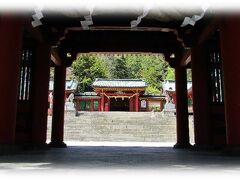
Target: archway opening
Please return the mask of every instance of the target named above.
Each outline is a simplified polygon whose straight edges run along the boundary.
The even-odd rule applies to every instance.
[[[167,64],[162,54],[128,54],[98,53],[94,54],[81,54],[71,67],[67,70],[67,74],[66,88],[70,87],[69,82],[73,81],[78,82],[78,86],[73,93],[74,96],[70,96],[66,89],[65,117],[64,139],[67,144],[75,143],[80,144],[84,144],[89,143],[97,145],[102,144],[125,144],[129,145],[144,144],[156,146],[173,146],[176,142],[176,113],[175,105],[176,97],[175,88],[174,69]],[[141,90],[136,91],[135,87],[113,87],[114,85],[130,83],[132,86],[136,86],[136,83],[144,83],[148,85]],[[90,69],[96,69],[97,65],[98,71],[89,86],[84,82],[78,80],[86,81],[87,77],[92,77]],[[190,138],[190,142],[194,144],[193,129],[193,120],[192,115],[189,116]],[[98,68],[116,70],[110,75],[99,78],[99,73],[103,70]],[[119,59],[123,59],[126,67],[115,64]],[[162,75],[157,81],[157,73],[162,67]],[[155,78],[156,83],[162,84],[156,88],[151,81]],[[88,72],[78,74],[79,63],[83,71]],[[49,131],[51,128],[51,117],[49,117]],[[137,76],[128,76],[130,71]],[[87,62],[86,68],[81,65]],[[192,103],[189,103],[189,109],[191,109]],[[120,72],[120,70],[125,70],[129,72]],[[97,85],[105,83],[103,87]],[[191,89],[191,83],[189,83],[188,88]],[[48,132],[48,139],[50,139],[50,132]],[[119,78],[113,74],[118,73]],[[158,61],[164,61],[161,63],[155,63]],[[93,65],[89,66],[90,62]]]

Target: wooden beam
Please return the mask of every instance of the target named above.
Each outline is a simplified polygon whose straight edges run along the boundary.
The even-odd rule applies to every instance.
[[[200,44],[201,44],[208,40],[214,33],[215,32],[218,30],[220,24],[220,20],[219,18],[216,18],[212,19],[202,31],[198,39],[197,43]]]
[[[181,58],[180,62],[180,66],[185,67],[189,64],[187,63],[190,63],[191,59],[191,50],[189,49],[185,51],[182,58]]]
[[[55,65],[60,66],[62,63],[62,61],[56,49],[55,48],[51,48],[51,60],[53,61]]]
[[[171,32],[175,34],[177,40],[182,42],[182,40],[178,37],[178,33],[176,29],[172,28],[168,28],[154,27],[139,27],[133,28],[121,26],[91,26],[89,27],[91,31],[143,31],[160,32]],[[67,34],[71,31],[80,31],[78,32],[84,31],[82,27],[67,27],[69,28],[65,28],[63,35],[59,38],[59,40],[57,44],[60,45],[62,40],[66,39]]]
[[[113,53],[122,54],[142,54],[140,53],[147,54],[159,54],[167,52],[173,52],[180,47],[178,44],[171,44],[166,45],[153,43],[154,44],[150,44],[146,41],[141,44],[139,42],[129,43],[127,41],[123,43],[117,42],[89,42],[85,44],[76,43],[70,44],[65,44],[65,47],[61,47],[61,51],[73,51],[77,53],[75,54],[82,53],[84,54],[89,53],[94,53],[94,54],[98,53],[102,54],[107,53],[115,54]],[[143,43],[147,42],[146,43],[146,44]]]
[[[176,51],[183,46],[177,39],[176,35],[172,32],[142,32],[138,31],[134,32],[128,31],[72,31],[67,34],[64,40],[62,40],[59,46],[61,52],[64,50],[69,51],[74,50],[72,51],[85,53],[94,52],[141,52],[160,53],[172,51]]]
[[[39,28],[36,27],[36,28],[33,27],[31,23],[32,19],[31,21],[31,18],[27,18],[26,16],[26,19],[24,23],[24,29],[30,34],[31,38],[32,38],[37,41],[40,42],[44,42],[44,38]]]

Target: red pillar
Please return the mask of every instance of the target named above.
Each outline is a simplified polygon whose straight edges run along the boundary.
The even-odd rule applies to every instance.
[[[46,144],[47,125],[48,113],[49,102],[48,101],[49,83],[50,69],[50,46],[43,44],[39,43],[36,47],[36,56],[34,65],[33,70],[33,82],[32,87],[33,85],[32,114],[32,144],[35,146],[45,146]]]
[[[101,100],[98,100],[98,111],[101,111]]]
[[[133,100],[132,102],[133,98],[132,96],[129,100],[129,111],[132,112],[133,110]]]
[[[191,50],[192,54],[191,55],[192,77],[192,81],[193,101],[194,123],[195,146],[195,147],[200,148],[207,148],[213,145],[213,134],[212,125],[210,119],[210,105],[209,101],[210,93],[209,79],[208,61],[207,63],[205,44],[200,44],[202,45],[197,45],[192,48]]]
[[[22,36],[22,21],[14,17],[0,16],[0,100],[0,146],[7,145],[13,145],[15,141],[15,137],[16,117],[17,109],[18,87],[19,75],[21,54]]]
[[[160,100],[160,113],[163,109],[163,102],[164,101]]]
[[[105,105],[105,111],[110,111],[110,99],[108,98],[106,98],[107,101]]]
[[[54,87],[53,106],[52,125],[51,143],[50,144],[51,147],[55,147],[59,148],[66,147],[66,145],[63,141],[64,135],[64,116],[65,96],[65,92],[66,72],[66,67],[64,66],[57,66],[55,67],[54,80]]]
[[[149,111],[149,101],[150,100],[146,99],[146,111]]]
[[[177,135],[177,142],[175,146],[173,147],[178,148],[187,148],[191,147],[191,146],[189,142],[189,132],[188,113],[187,94],[187,79],[186,68],[184,67],[178,66],[175,68],[176,94],[176,115]]]
[[[240,17],[228,17],[223,23],[221,27],[221,51],[222,57],[224,86],[225,104],[225,115],[226,123],[227,145],[230,146],[240,146],[240,123],[239,119],[240,115],[239,113],[240,107],[240,63],[239,59],[240,45]]]
[[[94,103],[93,99],[90,99],[90,111],[94,111]]]
[[[82,101],[77,99],[76,102],[76,108],[78,112],[80,109],[80,101]]]
[[[104,111],[105,103],[104,99],[105,99],[104,93],[103,95],[102,93],[101,100],[101,111]]]
[[[139,110],[139,95],[138,93],[135,97],[135,111],[138,112]]]

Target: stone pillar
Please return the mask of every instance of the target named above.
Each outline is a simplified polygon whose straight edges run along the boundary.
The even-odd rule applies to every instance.
[[[194,46],[191,50],[192,54],[191,55],[192,77],[192,81],[193,101],[194,123],[195,147],[198,148],[208,148],[213,145],[213,136],[212,125],[210,119],[210,109],[209,96],[210,98],[209,73],[208,64],[206,56],[206,52],[204,44],[200,45],[198,45]]]
[[[135,111],[138,112],[139,110],[139,95],[138,93],[135,97]]]
[[[50,51],[50,46],[47,45],[42,43],[38,43],[36,46],[36,56],[33,68],[33,80],[32,87],[33,85],[32,91],[33,89],[32,110],[32,145],[34,146],[43,147],[47,145],[46,142],[47,128],[48,110],[49,104],[48,99],[49,87],[50,65],[50,60],[51,56]]]
[[[225,110],[226,127],[227,145],[231,147],[235,147],[236,146],[240,147],[240,123],[239,119],[240,113],[239,115],[240,105],[240,63],[239,59],[240,45],[240,17],[228,17],[223,23],[221,27],[221,49],[224,80]]]
[[[22,25],[22,21],[16,17],[4,16],[0,16],[0,100],[0,150],[1,152],[1,147],[15,144],[15,139],[16,117],[17,109],[18,87],[19,77],[20,65],[22,46],[22,34],[23,30]]]
[[[186,68],[179,65],[175,68],[176,94],[176,114],[177,134],[177,142],[174,148],[187,148],[191,147],[190,143],[189,142],[189,132],[188,113],[187,94],[187,77]]]
[[[66,67],[63,65],[59,66],[57,66],[55,67],[54,78],[54,87],[53,106],[52,124],[52,128],[51,141],[50,146],[53,147],[59,148],[66,147],[66,145],[63,141],[64,137],[64,115],[65,97],[65,93],[66,73]]]

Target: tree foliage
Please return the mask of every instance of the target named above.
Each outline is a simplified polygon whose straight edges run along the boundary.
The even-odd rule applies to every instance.
[[[192,81],[192,70],[191,69],[187,69],[187,80]]]
[[[175,80],[175,72],[174,68],[168,67],[167,70],[167,74],[166,79],[169,80]]]
[[[79,84],[78,89],[81,92],[87,91],[91,91],[93,90],[91,86],[91,85],[95,79],[96,78],[107,78],[109,73],[108,70],[108,66],[106,62],[103,58],[96,56],[79,56],[76,61],[72,64],[73,73],[78,81]]]
[[[91,91],[92,89],[91,85],[95,78],[104,78],[127,79],[144,79],[148,83],[148,87],[146,90],[147,93],[154,94],[160,93],[161,86],[163,81],[167,77],[173,75],[168,75],[168,73],[173,73],[169,69],[168,65],[165,61],[163,56],[150,56],[140,55],[142,56],[134,55],[126,55],[122,56],[79,56],[72,66],[73,72],[77,79],[79,83],[79,89],[81,92],[86,91]]]
[[[127,66],[126,61],[127,61],[125,57],[121,56],[123,57],[118,57],[113,60],[112,65],[110,68],[110,73],[112,74],[111,77],[117,79],[126,79],[131,78],[130,75],[129,70]]]

